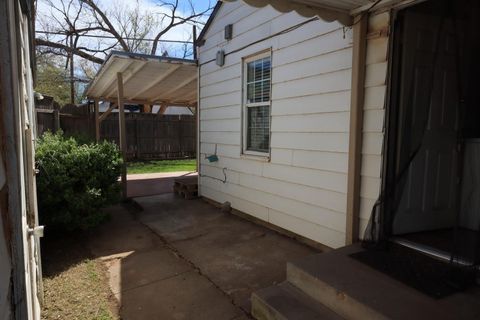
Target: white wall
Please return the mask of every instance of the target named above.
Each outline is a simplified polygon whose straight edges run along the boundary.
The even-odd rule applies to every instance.
[[[223,4],[205,37],[206,42],[199,52],[200,66],[200,173],[205,176],[200,178],[201,195],[219,202],[230,201],[234,208],[325,245],[336,248],[345,245],[345,240],[348,142],[352,54],[350,33],[339,24],[316,21],[290,32],[248,47],[226,56],[226,64],[222,68],[209,60],[214,59],[217,51],[221,49],[228,53],[302,22],[308,20],[295,13],[282,14],[269,7],[256,9],[238,2]],[[242,58],[272,47],[272,92],[271,159],[267,161],[241,155],[241,122]],[[233,23],[234,39],[228,42],[223,39],[223,30],[226,24]],[[204,157],[214,152],[216,144],[219,162],[210,164]],[[223,179],[222,170],[227,167],[227,184],[204,175]]]

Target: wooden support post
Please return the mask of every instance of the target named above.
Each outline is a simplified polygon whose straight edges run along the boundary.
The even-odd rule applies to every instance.
[[[60,120],[60,107],[55,106],[53,111],[54,123],[54,130],[55,134],[59,130],[61,129]]]
[[[143,111],[145,113],[151,113],[152,109],[152,105],[148,104],[144,104]]]
[[[351,99],[349,136],[348,171],[347,194],[346,240],[346,244],[348,245],[358,241],[359,237],[359,224],[361,169],[362,152],[363,105],[364,106],[366,51],[366,38],[368,26],[368,14],[361,14],[354,18],[353,31],[353,49]]]
[[[100,140],[100,128],[99,109],[99,103],[98,99],[95,99],[94,102],[94,106],[95,128],[95,133],[96,141],[99,142]]]
[[[122,155],[123,161],[122,171],[121,175],[122,193],[123,198],[126,199],[127,197],[127,169],[126,171],[127,165],[126,163],[127,159],[127,154],[126,131],[125,118],[123,90],[123,78],[122,73],[118,72],[117,75],[117,90],[118,94],[119,122],[119,138],[120,150]]]

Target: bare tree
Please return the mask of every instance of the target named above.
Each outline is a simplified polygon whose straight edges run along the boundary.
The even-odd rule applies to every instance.
[[[210,5],[205,9],[197,11],[192,0],[185,0],[181,3],[177,0],[157,0],[157,5],[159,9],[157,13],[142,11],[140,5],[137,0],[134,7],[128,6],[118,6],[109,10],[100,6],[97,0],[43,0],[51,9],[51,15],[47,17],[39,17],[39,24],[45,33],[36,38],[36,45],[40,54],[52,54],[66,56],[75,55],[101,65],[110,50],[115,49],[130,52],[136,52],[156,54],[163,36],[176,27],[187,23],[192,24],[203,24],[201,20],[212,10]],[[153,38],[147,40],[148,35]],[[92,41],[92,37],[98,40]]]

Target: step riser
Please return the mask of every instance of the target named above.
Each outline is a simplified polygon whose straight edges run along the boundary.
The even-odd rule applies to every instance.
[[[304,292],[318,302],[324,305],[341,316],[347,319],[357,320],[362,320],[366,319],[373,320],[384,320],[388,319],[383,315],[370,308],[350,297],[343,292],[341,292],[292,264],[288,262],[287,267],[287,281]]]
[[[253,292],[251,299],[251,312],[253,317],[258,320],[287,320],[274,309],[266,303],[254,293]]]

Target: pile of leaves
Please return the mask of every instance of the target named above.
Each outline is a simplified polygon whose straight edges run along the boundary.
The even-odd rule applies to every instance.
[[[38,141],[36,151],[36,161],[39,172],[37,176],[37,187],[39,214],[40,222],[48,228],[71,231],[78,229],[87,230],[97,225],[106,219],[106,215],[100,208],[116,202],[120,199],[120,188],[117,181],[121,171],[122,161],[121,156],[116,145],[109,142],[81,144],[73,137],[66,137],[61,133],[54,134],[47,132]]]

